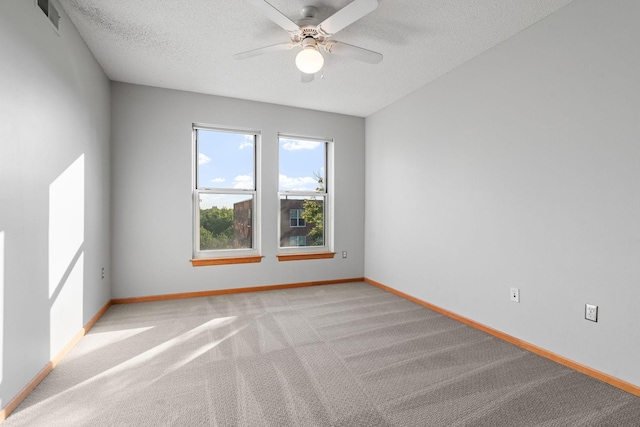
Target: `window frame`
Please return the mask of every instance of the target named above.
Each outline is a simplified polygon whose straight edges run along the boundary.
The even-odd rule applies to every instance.
[[[320,142],[324,144],[324,167],[325,171],[324,182],[324,192],[312,191],[280,191],[279,181],[277,184],[277,237],[277,255],[282,256],[303,254],[332,253],[334,252],[333,246],[334,242],[333,233],[334,209],[334,142],[333,138],[314,137],[285,133],[278,133],[277,137],[278,151],[278,177],[280,174],[280,143],[282,139],[288,139]],[[297,246],[281,247],[280,245],[282,234],[282,215],[281,202],[282,198],[287,196],[294,197],[316,197],[320,196],[324,198],[324,241],[322,246]],[[290,225],[290,220],[286,222]]]
[[[209,265],[205,263],[196,263],[197,260],[236,259],[236,263],[259,262],[259,258],[253,261],[247,261],[248,258],[260,257],[261,250],[261,234],[260,229],[261,207],[261,181],[260,177],[261,159],[261,132],[256,130],[198,123],[192,123],[192,183],[191,187],[192,193],[192,265]],[[254,139],[253,165],[254,185],[253,190],[245,189],[221,188],[210,187],[198,188],[198,141],[197,134],[198,130],[247,135],[252,135]],[[251,231],[252,248],[200,250],[200,194],[219,194],[252,196],[253,203],[249,216],[250,222],[248,227]],[[233,262],[224,262],[221,264],[228,264]]]

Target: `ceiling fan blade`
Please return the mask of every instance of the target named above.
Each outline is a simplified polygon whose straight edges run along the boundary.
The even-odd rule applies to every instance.
[[[341,56],[347,57],[364,62],[372,64],[376,64],[381,62],[383,58],[383,54],[341,42],[330,40],[332,41],[326,43],[325,48],[327,52]]]
[[[313,81],[314,79],[314,74],[301,73],[302,75],[301,79],[302,83],[308,83]]]
[[[299,26],[292,21],[275,8],[270,4],[263,0],[245,0],[245,2],[251,5],[257,9],[266,17],[281,27],[286,31],[290,33],[299,33]]]
[[[253,57],[267,53],[269,53],[291,49],[295,44],[288,42],[290,43],[283,43],[264,47],[235,54],[233,56],[234,58],[239,60]]]
[[[335,34],[349,25],[368,14],[377,8],[378,4],[378,0],[355,0],[328,18],[318,25],[318,29],[327,36]]]

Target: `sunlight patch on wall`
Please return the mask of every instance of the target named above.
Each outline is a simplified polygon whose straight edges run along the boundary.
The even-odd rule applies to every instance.
[[[49,298],[53,295],[69,267],[71,262],[84,242],[84,155],[82,155],[70,166],[50,185],[49,194]]]
[[[50,311],[50,358],[52,359],[69,343],[82,327],[83,303],[84,254],[81,254],[61,288],[59,293],[52,303]]]
[[[84,181],[84,153],[54,180],[49,189],[49,287],[50,309],[50,355],[52,359],[67,344],[82,327],[84,271],[84,255],[83,251],[84,235],[85,188]]]
[[[4,263],[5,255],[4,257],[5,247],[5,232],[0,230],[0,382],[1,384],[3,379],[4,351]],[[0,405],[2,403],[0,399]]]

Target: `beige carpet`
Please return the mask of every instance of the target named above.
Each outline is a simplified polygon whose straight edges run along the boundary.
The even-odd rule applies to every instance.
[[[170,301],[112,306],[98,323],[4,423],[3,427],[28,426],[407,426],[640,426],[640,399],[506,343],[422,307],[364,283],[353,283]]]

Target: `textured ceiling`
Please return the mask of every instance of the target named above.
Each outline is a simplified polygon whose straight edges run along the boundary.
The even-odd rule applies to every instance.
[[[366,117],[444,74],[552,13],[574,0],[380,0],[376,10],[336,34],[333,39],[382,53],[385,57],[381,63],[373,65],[330,54],[326,60],[323,79],[317,78],[312,83],[303,83],[293,61],[298,50],[283,51],[243,60],[235,60],[232,54],[290,40],[287,33],[243,0],[108,0],[58,0],[111,80],[167,88],[232,97]],[[316,5],[320,21],[347,5],[352,0],[269,0],[270,4],[294,21],[299,21],[299,11],[306,5]]]

